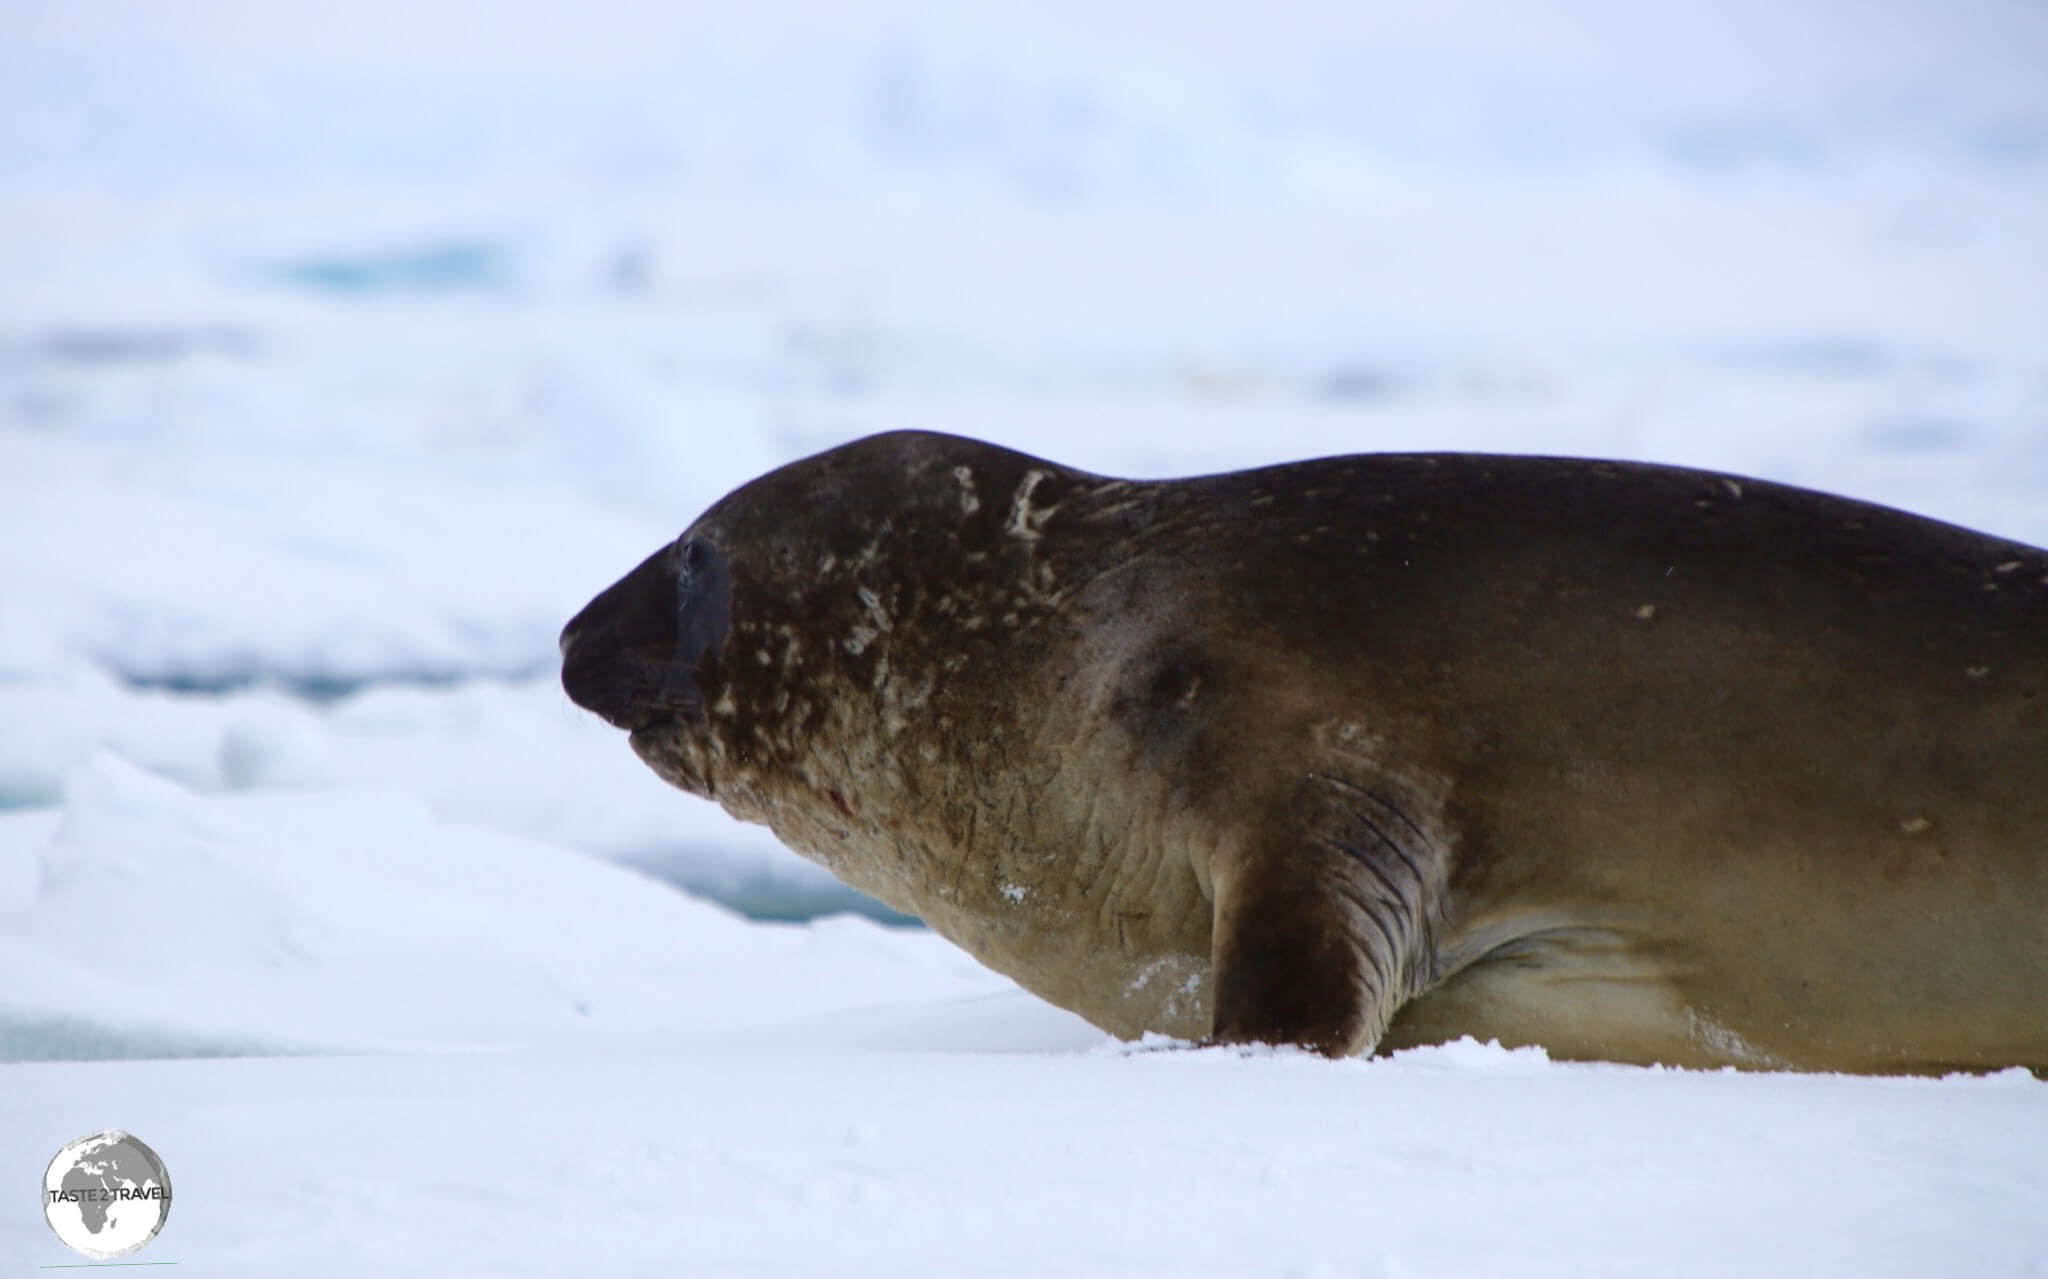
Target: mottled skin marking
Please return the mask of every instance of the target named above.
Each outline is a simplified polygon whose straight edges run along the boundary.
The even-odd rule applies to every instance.
[[[1486,456],[1364,456],[1158,484],[1106,479],[963,439],[907,432],[868,439],[778,470],[736,491],[584,610],[563,633],[564,682],[574,700],[630,731],[634,750],[672,784],[715,800],[1044,996],[1115,1034],[1300,1044],[1338,1055],[1478,1034],[1582,1059],[1871,1071],[2048,1065],[2048,554],[1893,511],[1766,483],[1654,466]]]

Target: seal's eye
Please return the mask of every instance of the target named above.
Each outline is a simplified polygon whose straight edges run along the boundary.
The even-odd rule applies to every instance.
[[[709,558],[708,553],[702,542],[692,538],[685,542],[681,550],[680,580],[682,585],[687,585],[705,566]]]

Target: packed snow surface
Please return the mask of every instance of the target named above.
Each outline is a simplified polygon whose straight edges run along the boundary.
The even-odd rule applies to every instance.
[[[2041,545],[2048,527],[2048,8],[2021,0],[1376,5],[1283,0],[1234,13],[1142,2],[650,4],[361,0],[345,7],[0,0],[0,1061],[0,1260],[23,1269],[72,1263],[28,1196],[57,1148],[91,1130],[125,1127],[164,1156],[176,1189],[169,1225],[138,1259],[210,1274],[2048,1275],[2048,1085],[2020,1073],[1933,1081],[1713,1074],[1570,1064],[1468,1041],[1367,1062],[1114,1043],[651,774],[554,684],[559,625],[726,490],[777,464],[880,428],[955,430],[1102,472],[1160,477],[1355,451],[1474,450],[1612,456],[1703,466],[1847,493]]]

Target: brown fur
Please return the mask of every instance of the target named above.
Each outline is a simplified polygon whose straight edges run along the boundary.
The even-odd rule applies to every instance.
[[[2048,553],[1882,508],[1755,481],[1645,465],[1483,456],[1361,456],[1158,484],[1105,479],[964,439],[904,432],[865,440],[773,472],[735,492],[587,608],[563,633],[564,681],[574,699],[621,726],[658,774],[721,803],[1035,991],[1112,1032],[1302,1044],[1334,1055],[1477,1034],[1581,1059],[1869,1071],[2048,1065]]]

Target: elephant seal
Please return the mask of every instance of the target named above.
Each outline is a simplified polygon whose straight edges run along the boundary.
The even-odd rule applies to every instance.
[[[964,438],[895,432],[789,464],[738,489],[583,609],[561,636],[568,696],[620,728],[659,776],[750,821],[1049,1000],[1116,1035],[1298,1045],[1336,1056],[1475,1035],[1575,1059],[1880,1073],[2048,1065],[2048,553],[1873,505],[1753,480],[1654,465],[1483,455],[1363,455],[1160,483],[1099,477]]]

